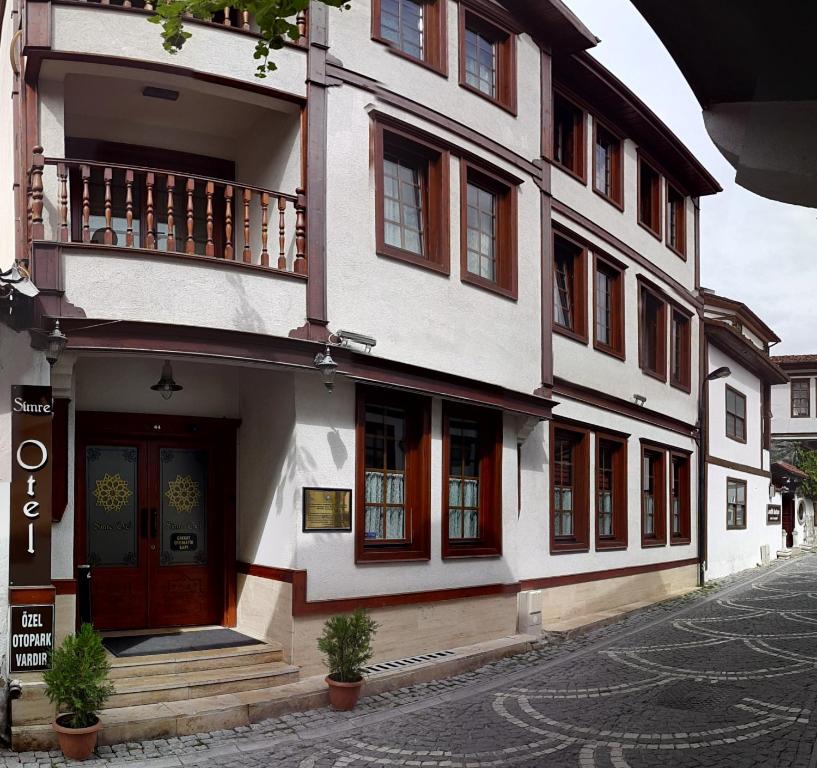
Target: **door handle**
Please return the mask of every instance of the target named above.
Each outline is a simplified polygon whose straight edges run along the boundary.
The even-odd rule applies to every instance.
[[[151,537],[156,538],[158,534],[158,509],[154,508],[153,507],[151,517]]]
[[[141,522],[140,526],[142,538],[147,538],[148,530],[148,512],[147,508],[140,509],[140,518]]]

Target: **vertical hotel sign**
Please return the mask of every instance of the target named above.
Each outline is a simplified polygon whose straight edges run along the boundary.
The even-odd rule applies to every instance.
[[[51,551],[52,435],[53,404],[51,387],[15,385],[11,389],[12,437],[12,458],[9,571],[9,584],[11,588],[51,586]]]

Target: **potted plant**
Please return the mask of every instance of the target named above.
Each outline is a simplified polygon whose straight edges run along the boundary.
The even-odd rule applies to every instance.
[[[63,754],[70,759],[85,760],[91,755],[96,745],[100,723],[97,713],[115,690],[108,680],[110,666],[101,639],[90,624],[83,624],[77,634],[67,636],[59,648],[52,653],[51,668],[43,673],[47,696],[58,709],[58,715],[53,723]]]
[[[359,698],[363,681],[362,672],[366,664],[373,656],[372,640],[378,628],[377,624],[364,609],[357,609],[353,614],[332,616],[325,622],[322,635],[318,638],[318,647],[324,656],[324,662],[329,669],[329,675],[325,678],[329,688],[330,706],[336,710],[344,711],[353,709]]]

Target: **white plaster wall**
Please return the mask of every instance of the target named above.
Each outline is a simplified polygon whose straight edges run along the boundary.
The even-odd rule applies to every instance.
[[[191,24],[189,29],[193,34],[178,54],[172,55],[163,50],[159,26],[149,23],[143,15],[102,10],[89,6],[54,6],[52,12],[52,49],[61,52],[74,52],[135,59],[153,63],[182,67],[198,72],[209,73],[300,96],[306,96],[306,52],[291,45],[273,53],[278,69],[261,81],[255,75],[257,62],[253,57],[256,42],[252,37],[213,26]]]
[[[7,269],[14,259],[15,231],[14,188],[14,160],[15,154],[12,100],[11,96],[14,85],[14,78],[8,56],[3,56],[0,66],[0,180],[0,234],[0,271]],[[11,50],[11,38],[17,26],[11,22],[18,19],[18,15],[12,15],[7,4],[4,10],[2,22],[0,26],[0,50],[6,52]]]
[[[817,411],[815,393],[815,377],[806,375],[802,376],[792,373],[792,378],[808,378],[810,383],[810,400],[809,417],[791,417],[791,382],[771,386],[772,435],[817,435]]]
[[[540,156],[540,123],[541,117],[540,50],[527,35],[516,36],[518,112],[516,117],[459,85],[458,38],[458,4],[452,0],[447,0],[447,47],[448,77],[443,76],[412,61],[391,53],[387,46],[371,40],[371,0],[352,0],[350,10],[339,13],[330,10],[329,39],[331,54],[342,62],[344,67],[372,78],[392,90],[463,124],[500,143],[528,160]]]
[[[535,530],[525,532],[536,544],[536,551],[527,548],[520,557],[520,575],[521,579],[586,572],[689,559],[697,556],[697,451],[695,441],[670,431],[564,398],[559,396],[559,405],[554,411],[554,418],[563,417],[596,426],[601,431],[609,429],[629,434],[627,459],[628,499],[628,546],[626,550],[606,551],[595,551],[595,524],[596,504],[593,479],[595,475],[595,447],[592,432],[589,445],[590,469],[590,552],[548,555],[550,530],[549,491],[539,499],[538,507],[540,511],[535,520]],[[641,543],[641,438],[693,452],[690,456],[690,504],[691,540],[689,544],[642,548]],[[667,520],[666,529],[669,542],[669,479],[670,463],[667,458],[665,479]],[[549,468],[550,450],[548,439],[544,465]]]
[[[67,300],[84,310],[88,317],[165,323],[284,336],[304,322],[306,282],[298,278],[284,277],[272,272],[250,271],[202,261],[193,262],[160,255],[136,256],[115,253],[65,248],[62,255]]]
[[[453,156],[450,163],[450,276],[375,255],[375,183],[368,142],[370,119],[366,110],[374,105],[484,157],[483,152],[429,125],[371,100],[369,94],[349,88],[338,88],[329,92],[329,134],[332,138],[332,150],[329,157],[327,215],[328,233],[327,271],[329,288],[328,307],[332,325],[372,335],[378,340],[373,354],[498,384],[511,389],[530,392],[539,385],[541,353],[540,320],[540,192],[529,176],[518,188],[518,251],[519,299],[515,301],[460,281],[460,185],[459,164]]]
[[[762,464],[762,385],[759,379],[732,358],[709,344],[709,371],[722,366],[728,366],[732,372],[729,377],[708,382],[708,404],[709,414],[708,435],[710,455],[733,462],[760,468]],[[742,443],[726,436],[726,389],[728,385],[746,397],[746,443]]]
[[[516,581],[518,577],[515,566],[517,537],[514,533],[517,517],[516,451],[516,425],[510,416],[505,416],[504,445],[502,457],[503,557],[442,561],[441,556],[442,476],[441,403],[436,397],[432,404],[431,447],[431,556],[429,561],[410,563],[379,563],[355,564],[354,533],[304,533],[300,531],[301,499],[296,495],[293,511],[297,524],[297,567],[309,570],[308,599],[315,600],[374,594],[384,594]],[[330,396],[316,375],[298,374],[295,382],[297,462],[293,481],[299,495],[301,486],[319,486],[355,488],[355,391],[351,382],[341,380]]]
[[[625,362],[593,349],[593,271],[592,250],[587,254],[585,289],[587,316],[588,340],[587,344],[553,333],[554,374],[559,377],[631,401],[635,393],[646,397],[645,407],[691,423],[697,421],[697,408],[696,397],[644,373],[639,366],[639,287],[637,276],[642,275],[655,282],[655,278],[621,252],[601,243],[588,231],[555,212],[553,219],[593,244],[598,243],[599,251],[616,257],[628,267],[624,272],[624,310]],[[699,323],[695,321],[694,309],[667,287],[667,292],[694,314],[690,325],[691,341],[691,393],[698,392],[698,375]],[[666,347],[669,357],[671,328],[668,316],[666,326]]]
[[[627,138],[624,142],[623,161],[623,190],[624,212],[594,192],[592,186],[592,119],[586,116],[585,166],[587,170],[587,181],[583,183],[554,164],[552,175],[552,191],[554,198],[582,214],[628,245],[690,290],[694,289],[695,269],[694,206],[690,198],[686,200],[686,220],[687,255],[686,262],[666,245],[666,228],[665,213],[666,187],[662,183],[661,202],[662,240],[657,239],[649,230],[638,224],[638,165],[636,144]]]
[[[761,564],[761,546],[768,543],[771,559],[775,559],[782,542],[782,523],[766,524],[766,508],[769,503],[781,504],[779,497],[771,503],[769,497],[769,478],[725,468],[709,464],[707,470],[707,559],[706,580],[716,579]],[[746,529],[727,529],[726,523],[727,509],[727,478],[745,480],[747,484],[746,513]]]

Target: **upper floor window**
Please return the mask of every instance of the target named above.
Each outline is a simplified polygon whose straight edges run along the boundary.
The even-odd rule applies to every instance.
[[[594,263],[594,347],[620,358],[624,358],[624,331],[623,272],[620,267],[595,254]]]
[[[671,345],[670,368],[670,381],[673,386],[689,391],[691,387],[691,342],[690,335],[691,325],[689,316],[673,308],[671,320]]]
[[[674,187],[667,182],[667,243],[669,247],[685,259],[686,254],[685,197]]]
[[[663,380],[666,380],[666,303],[656,294],[643,285],[640,290],[640,322],[639,326],[640,344],[640,363],[642,370]]]
[[[464,160],[461,166],[462,181],[461,196],[462,237],[461,252],[461,279],[477,285],[516,299],[517,283],[516,260],[516,188],[493,174]]]
[[[557,233],[554,237],[554,273],[553,277],[554,307],[554,330],[570,335],[581,340],[586,340],[586,314],[585,251],[582,247]]]
[[[577,177],[584,179],[585,175],[584,112],[559,93],[555,93],[553,98],[554,110],[553,133],[553,158],[556,163]]]
[[[610,131],[594,120],[593,180],[594,189],[619,207],[623,206],[622,174],[621,167],[621,141]]]
[[[444,470],[446,494],[444,508],[443,541],[443,557],[497,555],[501,553],[501,527],[502,523],[501,482],[502,418],[500,413],[482,409],[445,405],[443,418]]]
[[[742,529],[746,528],[746,495],[747,485],[746,481],[727,478],[727,529]]]
[[[746,396],[726,384],[725,392],[726,432],[727,437],[742,442],[746,442],[747,438],[746,433]]]
[[[373,38],[389,45],[393,51],[424,64],[444,74],[447,70],[446,57],[445,7],[447,3],[443,0],[373,0],[372,33]]]
[[[551,551],[586,551],[589,544],[589,458],[587,433],[582,430],[568,427],[554,426],[551,433]]]
[[[374,123],[375,146],[377,253],[396,258],[447,273],[449,269],[448,222],[448,155],[446,151],[424,140],[396,128]]]
[[[596,508],[597,514],[596,549],[624,548],[627,544],[627,474],[626,468],[627,450],[627,439],[604,435],[597,435],[596,444]]]
[[[639,174],[638,181],[638,221],[660,239],[661,230],[660,199],[661,195],[660,186],[660,175],[643,157],[639,157],[638,170]]]
[[[665,490],[665,450],[642,447],[642,546],[664,545],[666,541],[665,527],[666,523]]]
[[[460,3],[460,84],[476,92],[515,114],[516,105],[515,35],[470,10]]]
[[[691,537],[690,504],[690,467],[689,456],[678,453],[672,453],[670,464],[670,539],[672,544],[688,543]]]
[[[356,561],[368,561],[394,559],[428,559],[430,548],[429,497],[430,485],[428,450],[430,435],[428,400],[391,391],[359,387],[358,392],[357,489]]]
[[[791,390],[791,417],[810,417],[810,379],[792,379],[790,384]]]

